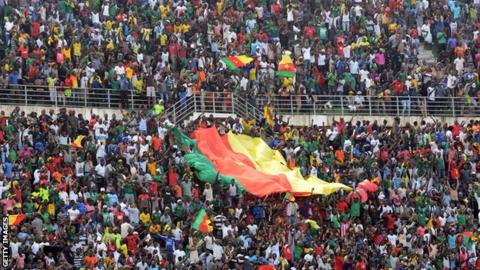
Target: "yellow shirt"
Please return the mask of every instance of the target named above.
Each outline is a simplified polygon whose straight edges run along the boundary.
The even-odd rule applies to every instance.
[[[132,68],[128,66],[125,70],[125,75],[129,81],[130,80],[131,80],[133,76],[133,72],[134,72]]]
[[[114,25],[114,21],[110,20],[109,19],[106,23],[106,28],[107,30],[111,30],[112,29]]]
[[[63,54],[65,59],[71,59],[71,48],[64,48],[63,50]]]
[[[217,11],[219,15],[221,15],[223,10],[223,6],[224,4],[223,0],[222,1],[218,1],[217,4]]]
[[[119,249],[120,252],[126,257],[128,257],[128,248],[126,244],[122,244],[120,248]]]
[[[134,88],[138,91],[142,91],[143,89],[143,80],[139,79],[135,79],[137,80],[134,80],[133,84]]]
[[[166,46],[167,40],[168,38],[166,34],[162,34],[160,37],[160,45],[162,46]]]
[[[74,42],[73,45],[73,54],[76,56],[81,56],[81,43],[79,42]]]
[[[160,8],[161,18],[163,19],[167,18],[170,12],[170,8],[169,6],[161,5]]]
[[[28,41],[29,37],[30,36],[26,33],[22,34],[20,34],[18,38],[20,44],[24,44],[23,43]]]
[[[148,28],[142,28],[141,31],[143,39],[143,40],[148,41],[150,40],[151,32],[152,34],[152,29]]]
[[[55,205],[52,203],[51,203],[47,205],[47,212],[48,212],[50,216],[55,216]]]
[[[150,214],[148,213],[143,212],[141,213],[140,213],[139,217],[140,221],[144,224],[150,224],[151,222]]]
[[[51,87],[55,86],[55,84],[57,80],[57,78],[50,77],[48,78],[47,79],[47,83],[49,87]]]
[[[256,70],[257,69],[253,68],[251,70],[250,68],[249,80],[253,81],[256,80]]]
[[[388,28],[390,32],[392,32],[396,31],[397,28],[397,24],[396,23],[392,23],[390,24],[389,24]]]

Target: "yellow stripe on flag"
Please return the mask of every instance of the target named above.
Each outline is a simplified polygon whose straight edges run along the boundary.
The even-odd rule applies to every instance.
[[[300,169],[297,167],[292,170],[287,167],[287,163],[279,151],[273,150],[260,138],[254,138],[244,135],[237,135],[230,132],[228,134],[228,141],[234,152],[240,153],[248,157],[255,166],[257,170],[263,173],[274,174],[282,174],[286,176],[292,187],[292,193],[296,196],[323,195],[329,195],[339,190],[344,190],[349,191],[353,189],[340,183],[331,183],[324,181],[312,176],[305,178],[301,175]]]

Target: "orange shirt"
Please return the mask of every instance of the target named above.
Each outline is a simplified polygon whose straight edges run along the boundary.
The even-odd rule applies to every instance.
[[[455,49],[455,55],[456,53],[457,57],[462,58],[464,58],[465,50],[463,47],[459,46],[458,45]]]
[[[154,162],[150,162],[147,164],[147,168],[150,175],[155,176],[157,175],[156,167],[156,163]]]
[[[160,137],[158,136],[154,136],[152,139],[152,146],[155,151],[160,151],[160,149],[162,142]]]
[[[181,198],[182,196],[182,189],[178,184],[174,186],[174,190],[177,198]]]
[[[343,163],[345,159],[345,154],[342,150],[339,150],[335,151],[335,158],[338,162]]]
[[[92,270],[94,269],[95,265],[95,264],[97,261],[95,257],[93,256],[87,256],[86,258],[85,256],[84,262],[87,264],[89,264],[89,268]]]

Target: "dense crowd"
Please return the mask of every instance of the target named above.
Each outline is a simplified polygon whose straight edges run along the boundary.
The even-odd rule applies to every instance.
[[[239,191],[233,182],[224,186],[219,180],[209,184],[200,181],[182,157],[191,150],[181,146],[171,134],[172,123],[167,117],[146,111],[126,113],[122,115],[83,115],[65,110],[25,114],[17,108],[9,116],[1,112],[0,133],[0,203],[3,215],[25,215],[25,219],[9,230],[11,268],[23,269],[254,269],[259,266],[288,269],[480,269],[480,260],[477,256],[480,192],[478,181],[480,174],[480,122],[458,123],[423,122],[401,123],[399,118],[381,123],[340,119],[327,126],[294,127],[280,117],[275,117],[273,127],[261,122],[233,119],[220,120],[205,116],[182,129],[187,134],[196,129],[215,125],[222,133],[230,130],[263,138],[272,148],[280,150],[290,167],[298,166],[304,175],[312,174],[328,181],[341,182],[353,187],[367,178],[378,185],[378,190],[364,198],[361,194],[340,192],[327,196],[294,197],[276,193],[261,199]],[[192,223],[200,209],[205,209],[215,229],[210,233],[202,233],[192,228]]]
[[[57,99],[75,98],[81,89],[89,89],[91,95],[102,94],[101,88],[112,88],[126,100],[126,92],[132,90],[148,97],[150,103],[154,104],[154,97],[161,98],[168,102],[192,95],[221,96],[234,92],[252,96],[260,94],[286,96],[294,94],[304,95],[299,102],[309,102],[311,95],[332,95],[375,96],[388,103],[392,96],[401,96],[402,109],[410,112],[410,107],[422,107],[414,101],[416,96],[428,97],[429,102],[446,97],[460,97],[460,103],[475,107],[479,100],[477,68],[480,58],[479,43],[478,0],[458,1],[395,1],[363,0],[345,1],[331,0],[287,1],[255,0],[135,1],[131,0],[85,1],[80,0],[38,1],[0,1],[2,20],[0,55],[2,64],[0,82],[3,86],[21,84],[45,85],[39,90],[53,102]],[[298,72],[293,80],[274,75],[281,56],[285,53],[291,54]],[[233,72],[220,59],[230,55],[247,55],[255,58],[254,62]],[[420,48],[433,51],[434,59],[418,60]]]

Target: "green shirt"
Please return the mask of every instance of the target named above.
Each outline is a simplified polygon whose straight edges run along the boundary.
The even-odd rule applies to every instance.
[[[457,216],[457,220],[459,224],[459,225],[464,226],[466,225],[465,215],[463,214],[458,214]]]
[[[179,205],[178,205],[174,208],[174,212],[175,216],[182,218],[183,218],[185,214],[185,210],[183,206]]]
[[[359,217],[360,215],[360,203],[358,202],[353,202],[350,207],[350,213],[352,217]]]
[[[134,194],[134,186],[132,182],[127,182],[124,186],[124,193],[129,194]]]
[[[13,163],[15,163],[17,159],[17,155],[16,151],[10,150],[8,157],[9,160]]]
[[[445,45],[447,43],[446,34],[443,32],[438,32],[437,35],[437,40],[438,44]]]

